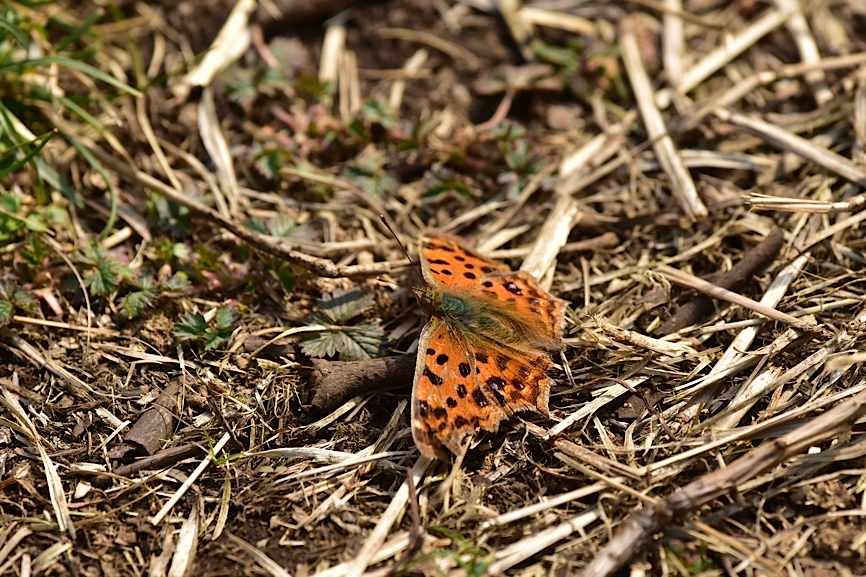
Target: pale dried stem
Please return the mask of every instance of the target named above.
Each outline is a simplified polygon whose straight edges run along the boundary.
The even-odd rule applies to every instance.
[[[180,96],[185,97],[192,87],[208,87],[218,72],[236,60],[245,52],[251,41],[251,35],[249,25],[249,19],[257,4],[257,0],[239,0],[235,5],[217,36],[198,65],[183,77],[175,89]]]
[[[196,481],[212,463],[212,459],[221,451],[231,438],[230,434],[226,431],[213,447],[211,453],[204,459],[199,464],[196,468],[160,510],[156,515],[149,519],[153,525],[158,525],[171,511],[174,506],[192,486]]]
[[[664,4],[669,10],[664,13],[662,21],[663,28],[662,35],[663,60],[668,82],[673,85],[677,83],[685,68],[684,58],[685,50],[685,41],[683,20],[679,13],[682,12],[682,0],[664,0]]]
[[[556,203],[544,223],[528,255],[524,260],[520,269],[534,276],[545,289],[550,289],[552,276],[548,274],[554,270],[557,257],[562,247],[566,244],[570,232],[579,217],[579,208],[577,202],[568,195],[558,195]]]
[[[407,60],[402,69],[408,77],[418,73],[426,62],[428,57],[427,51],[423,49],[419,49]],[[403,77],[394,82],[391,88],[389,96],[389,104],[394,113],[399,115],[400,110],[406,85],[406,81]]]
[[[786,26],[794,39],[801,57],[801,61],[805,64],[814,64],[821,61],[821,57],[816,42],[812,34],[807,21],[802,11],[801,0],[775,0],[779,10],[792,13],[786,24]],[[805,74],[806,81],[811,85],[816,102],[819,106],[828,102],[833,98],[833,94],[827,85],[823,71],[818,68]]]
[[[621,27],[620,38],[622,57],[648,134],[660,164],[670,180],[672,192],[680,207],[691,220],[699,220],[707,216],[708,212],[698,193],[690,174],[684,165],[667,130],[662,116],[659,110],[654,104],[652,85],[643,65],[634,28],[635,22],[628,18]]]
[[[774,10],[769,10],[757,20],[745,29],[735,35],[727,42],[705,56],[686,71],[675,88],[675,92],[686,94],[695,88],[765,36],[786,22],[792,12]],[[655,101],[659,108],[664,109],[671,103],[672,92],[668,90],[663,90],[656,94]]]
[[[806,332],[821,334],[823,330],[814,321],[810,322],[779,311],[772,307],[729,290],[717,286],[705,280],[685,272],[661,264],[656,270],[669,280],[677,284],[691,288],[718,300],[723,300],[742,307],[749,309],[770,319],[781,321]]]
[[[582,512],[561,523],[518,541],[495,553],[496,560],[489,566],[486,575],[496,575],[500,574],[537,553],[566,538],[577,531],[581,531],[600,518],[598,510],[593,508]]]
[[[713,112],[720,120],[747,131],[773,146],[785,151],[793,153],[826,169],[858,185],[866,186],[866,171],[848,159],[828,149],[818,146],[799,136],[768,122],[754,117],[728,111],[724,109],[718,109]]]
[[[390,529],[399,516],[403,513],[409,498],[409,480],[407,479],[396,492],[388,506],[381,516],[376,526],[368,536],[346,573],[347,577],[361,577],[383,545]],[[416,461],[410,473],[415,486],[419,486],[422,478],[431,462],[421,455]]]
[[[227,205],[226,209],[229,213],[222,216],[228,217],[238,214],[240,196],[237,178],[228,143],[221,128],[211,88],[204,88],[198,108],[198,120],[199,134],[210,158],[216,167],[217,179],[220,191],[224,200],[217,197],[217,206],[222,207]],[[174,187],[180,192],[182,188]]]
[[[323,83],[335,84],[338,79],[340,63],[345,46],[347,32],[345,22],[345,16],[341,15],[330,20],[327,26],[323,41],[319,65],[319,81]]]
[[[720,108],[727,108],[738,102],[761,86],[769,85],[781,79],[798,77],[816,70],[825,71],[856,67],[866,63],[866,52],[854,54],[825,58],[813,64],[798,64],[786,65],[777,70],[766,70],[758,72],[740,81],[719,94],[715,94],[707,98],[695,111],[688,113],[678,121],[677,125],[680,130],[689,130],[695,127],[708,115]]]
[[[725,467],[702,476],[683,487],[649,509],[632,514],[618,529],[616,533],[603,549],[581,573],[581,577],[607,577],[613,574],[650,540],[653,534],[678,517],[703,505],[730,491],[734,490],[756,477],[813,446],[834,438],[850,430],[854,423],[866,413],[866,391],[860,393],[794,430],[774,440],[766,442]]]

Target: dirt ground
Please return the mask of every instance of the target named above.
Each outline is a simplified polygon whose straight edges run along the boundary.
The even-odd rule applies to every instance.
[[[0,185],[0,575],[322,575],[719,575],[866,576],[866,384],[863,379],[866,149],[866,7],[858,0],[537,1],[520,3],[446,0],[259,2],[243,18],[242,2],[65,2],[7,5],[1,62],[37,58],[21,49],[28,37],[50,61],[0,66],[3,158]],[[414,355],[426,316],[408,286],[412,272],[380,213],[413,253],[422,230],[444,229],[510,267],[532,273],[568,306],[562,354],[555,354],[549,416],[524,412],[476,439],[463,460],[420,461],[408,426]],[[187,75],[202,66],[233,9],[241,22],[224,48],[249,37],[249,47],[203,84]],[[22,144],[23,124],[35,138]]]

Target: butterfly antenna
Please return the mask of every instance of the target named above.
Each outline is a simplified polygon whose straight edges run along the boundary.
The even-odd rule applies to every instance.
[[[417,266],[417,262],[413,259],[404,245],[388,221],[385,214],[383,213],[379,215],[379,216],[384,225],[388,230],[391,234],[406,257],[413,266]]]

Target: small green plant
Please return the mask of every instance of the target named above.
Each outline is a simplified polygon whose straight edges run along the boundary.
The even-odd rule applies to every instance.
[[[332,357],[339,354],[341,359],[346,360],[368,359],[380,352],[384,343],[384,332],[376,321],[360,321],[352,325],[348,323],[370,309],[373,304],[373,299],[360,291],[355,290],[347,292],[333,294],[318,302],[317,311],[310,319],[312,325],[325,325],[322,330],[302,342],[302,351],[310,357]]]
[[[138,290],[133,291],[125,295],[121,302],[122,309],[126,317],[133,318],[140,316],[146,309],[152,307],[159,294],[159,286],[149,277],[144,277],[138,281]]]
[[[29,313],[34,313],[38,305],[36,300],[30,292],[22,288],[13,280],[7,281],[0,281],[0,327],[4,326],[9,323],[17,310]]]
[[[49,231],[44,217],[38,212],[30,211],[24,206],[22,198],[15,194],[0,194],[0,243],[16,240],[30,232],[43,233]]]
[[[480,577],[485,574],[492,560],[492,556],[489,551],[476,545],[468,539],[453,529],[441,526],[431,526],[428,530],[431,534],[449,539],[453,543],[451,548],[442,548],[414,558],[406,569],[411,569],[425,564],[433,559],[443,559],[449,561],[449,565],[458,567],[467,575],[471,577]]]
[[[229,340],[239,317],[237,310],[229,306],[220,306],[209,324],[202,314],[197,312],[187,313],[175,327],[174,334],[178,341],[202,345],[205,351],[215,349]]]
[[[369,147],[346,168],[341,176],[346,180],[353,183],[361,189],[370,194],[377,197],[385,197],[396,191],[399,184],[397,180],[386,171],[387,158],[385,154],[375,148]]]
[[[83,42],[98,19],[96,15],[81,22],[65,22],[62,16],[53,17],[46,22],[32,16],[32,7],[46,5],[52,2],[31,0],[0,3],[0,118],[0,180],[28,170],[37,202],[29,204],[23,221],[27,226],[25,231],[33,231],[34,222],[28,220],[49,197],[45,192],[47,188],[58,190],[75,203],[79,200],[78,194],[43,154],[43,149],[55,137],[63,140],[98,173],[105,176],[104,170],[99,162],[63,124],[56,123],[55,118],[75,118],[100,133],[108,133],[94,114],[101,99],[72,91],[49,89],[47,71],[53,68],[63,69],[73,75],[86,76],[125,94],[139,96],[140,92],[85,61],[94,59],[98,52]],[[117,193],[106,178],[110,195],[109,215],[100,237],[105,237],[113,227],[117,213]],[[9,219],[19,215],[7,211],[0,227],[8,232]]]
[[[99,244],[94,242],[85,246],[80,253],[79,260],[87,268],[83,278],[92,296],[101,297],[107,296],[117,290],[121,282],[131,276],[129,268],[110,256],[106,252]]]
[[[525,128],[518,124],[510,122],[504,122],[497,127],[496,135],[500,149],[509,168],[514,172],[520,175],[527,175],[536,171],[537,158],[532,155]]]

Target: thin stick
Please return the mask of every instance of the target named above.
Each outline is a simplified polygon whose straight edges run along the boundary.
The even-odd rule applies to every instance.
[[[623,23],[620,33],[622,56],[646,129],[660,164],[670,180],[672,192],[683,211],[692,220],[704,219],[708,214],[706,207],[698,195],[696,186],[677,151],[672,139],[669,135],[660,111],[654,104],[652,84],[642,62],[633,19],[629,18]]]
[[[803,13],[800,0],[776,0],[777,7],[784,12],[790,11],[791,15],[786,24],[788,30],[794,38],[803,64],[812,64],[819,62],[821,58],[817,44],[812,34],[807,21]],[[813,70],[805,75],[805,79],[812,87],[816,103],[820,106],[833,99],[833,94],[827,85],[823,71],[819,70]]]
[[[650,542],[653,535],[680,516],[701,506],[735,489],[741,485],[813,446],[834,438],[846,431],[861,417],[866,413],[866,392],[862,392],[778,439],[766,442],[725,467],[702,476],[676,491],[663,500],[648,508],[633,514],[619,527],[615,535],[580,574],[581,577],[609,577],[621,568],[641,549]]]
[[[322,276],[330,278],[361,276],[373,276],[392,271],[408,264],[404,262],[393,263],[387,262],[374,263],[367,265],[339,266],[328,260],[316,257],[288,248],[278,241],[237,224],[209,207],[179,192],[148,174],[125,165],[110,155],[95,147],[91,147],[90,151],[104,163],[126,178],[153,190],[175,202],[206,218],[257,249],[270,254]]]
[[[231,438],[230,434],[226,431],[214,446],[212,451],[196,468],[170,499],[150,521],[154,525],[158,525],[195,482],[211,464],[213,457],[217,455]]]
[[[761,119],[736,113],[723,109],[717,109],[714,113],[719,119],[751,133],[773,146],[785,151],[791,152],[824,168],[856,184],[866,187],[866,171],[848,159],[828,149],[818,146],[799,136]]]
[[[768,318],[784,322],[808,333],[830,336],[826,331],[813,322],[805,321],[749,298],[720,287],[693,275],[684,272],[665,265],[660,265],[656,270],[672,282],[695,289],[713,298],[726,301],[749,309]]]
[[[426,457],[420,456],[415,463],[411,471],[411,477],[401,485],[385,511],[381,516],[376,526],[369,535],[346,573],[347,577],[361,577],[364,573],[374,557],[384,543],[388,533],[396,520],[402,513],[409,499],[409,485],[410,479],[417,487],[431,462]]]

